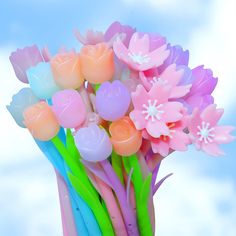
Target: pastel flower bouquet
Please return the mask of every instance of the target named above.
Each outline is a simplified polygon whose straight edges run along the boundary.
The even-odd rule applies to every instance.
[[[90,30],[83,36],[76,30],[75,35],[82,46],[79,52],[62,49],[53,57],[45,47],[41,52],[36,46],[19,49],[11,54],[10,59],[18,79],[29,85],[14,95],[11,103],[7,108],[18,125],[29,130],[38,146],[54,167],[57,178],[64,236],[91,235],[151,236],[155,234],[155,222],[153,197],[162,184],[171,174],[156,182],[161,161],[175,151],[187,151],[188,145],[194,144],[196,148],[214,156],[222,155],[223,151],[219,148],[220,144],[231,142],[235,138],[230,134],[234,127],[217,125],[223,113],[223,109],[216,108],[212,94],[218,79],[213,76],[212,71],[201,66],[192,69],[188,66],[189,52],[184,50],[179,46],[173,46],[167,43],[165,38],[158,34],[142,33],[131,27],[122,25],[115,21],[104,33]]]

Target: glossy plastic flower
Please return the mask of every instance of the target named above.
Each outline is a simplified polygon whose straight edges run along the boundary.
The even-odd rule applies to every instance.
[[[176,64],[172,64],[166,68],[163,73],[159,74],[158,75],[157,71],[153,74],[143,73],[145,72],[140,72],[140,78],[143,84],[147,90],[150,90],[153,85],[154,84],[158,84],[162,86],[169,86],[171,87],[171,91],[170,98],[178,98],[182,97],[188,93],[189,92],[192,85],[191,84],[181,85],[179,84],[181,80],[184,75],[184,69],[179,69],[179,71],[176,67]]]
[[[80,87],[83,83],[84,82],[84,78],[81,72],[80,62],[79,55],[73,51],[72,52],[68,52],[60,53],[56,55],[52,58],[50,62],[55,81],[58,85],[60,88],[67,89],[76,89]]]
[[[123,34],[124,35],[124,39],[123,41],[124,45],[128,47],[130,40],[132,36],[135,32],[136,31],[135,28],[133,28],[127,25],[122,25],[120,22],[116,21],[117,22],[113,22],[108,28],[104,35],[104,39],[106,42],[110,42],[113,41],[119,36]]]
[[[23,122],[23,111],[28,107],[39,102],[39,98],[37,98],[30,88],[22,88],[18,93],[13,96],[10,105],[6,106],[8,110],[11,114],[17,124],[23,128],[25,127],[24,123]]]
[[[52,97],[52,95],[60,89],[56,84],[53,77],[50,65],[49,63],[42,62],[33,67],[27,70],[27,74],[30,86],[36,96],[41,99],[48,99]]]
[[[125,156],[129,156],[136,153],[139,149],[141,146],[142,142],[142,138],[141,131],[138,131],[135,127],[133,123],[130,119],[129,117],[123,117],[122,119],[112,122],[109,128],[109,131],[111,135],[111,141],[113,145],[115,151],[120,155]]]
[[[24,121],[23,121],[25,125],[29,130],[33,137],[39,140],[43,141],[47,141],[51,139],[56,136],[59,131],[60,127],[60,126],[53,112],[50,107],[46,102],[42,101],[29,107],[25,109],[24,114],[23,112]]]
[[[168,56],[170,51],[166,50],[167,46],[166,44],[162,45],[161,47],[157,48],[154,50],[150,50],[150,39],[148,34],[141,35],[138,33],[134,33],[131,38],[128,49],[120,39],[118,39],[114,42],[113,47],[115,53],[117,57],[131,68],[134,70],[139,71],[144,71],[161,65]]]
[[[113,121],[119,119],[125,115],[129,107],[131,99],[130,94],[128,90],[119,80],[115,80],[114,82],[110,83],[111,82],[106,82],[101,85],[96,94],[96,108],[98,113],[102,118],[106,120]]]
[[[214,99],[212,95],[211,94],[214,90],[217,84],[218,80],[218,78],[214,78],[213,75],[212,71],[209,69],[204,69],[203,65],[195,68],[192,71],[192,75],[194,79],[192,83],[192,86],[189,93],[183,98],[183,102],[186,107],[188,108],[190,114],[194,108],[197,107],[201,110],[202,110],[208,106],[209,104],[213,104],[214,103]]]
[[[105,130],[101,128],[94,124],[91,124],[90,126],[82,128],[78,130],[75,136],[75,143],[79,151],[81,156],[84,160],[92,162],[96,162],[101,161],[106,159],[111,155],[112,149],[112,145],[110,140]]]
[[[161,73],[170,65],[172,64],[176,64],[178,66],[188,66],[189,58],[189,51],[187,50],[183,50],[183,48],[182,47],[178,45],[172,46],[169,44],[168,43],[167,48],[169,51],[170,52],[169,55],[162,65],[161,64],[158,68],[158,72]]]
[[[87,31],[84,36],[77,30],[75,31],[75,35],[78,41],[82,43],[84,45],[96,45],[96,44],[104,42],[104,36],[103,32],[98,31],[90,30]]]
[[[191,143],[188,134],[183,131],[186,127],[186,119],[184,118],[179,121],[167,124],[169,130],[169,134],[167,135],[162,135],[158,138],[154,138],[148,134],[146,130],[143,131],[142,134],[144,138],[150,141],[152,150],[154,153],[158,153],[162,156],[165,157],[169,154],[170,150],[171,149],[177,151],[185,151],[187,150],[187,146]]]
[[[76,90],[70,89],[66,89],[68,90],[63,90],[58,92],[53,95],[52,100],[52,109],[54,112],[57,118],[60,125],[65,128],[74,128],[78,127],[85,121],[86,117],[86,108],[81,96],[80,95]]]
[[[86,80],[93,84],[99,84],[109,80],[113,78],[115,68],[114,61],[114,54],[112,49],[108,47],[108,45],[104,43],[100,43],[100,44],[84,46],[81,50],[80,56],[82,73]]]
[[[219,144],[229,143],[236,138],[229,134],[235,128],[231,126],[221,126],[217,124],[219,120],[223,114],[224,110],[222,109],[217,109],[215,104],[211,104],[205,108],[202,112],[198,109],[194,109],[193,113],[190,117],[188,127],[190,137],[192,141],[195,145],[198,150],[202,150],[210,155],[215,156],[223,155],[225,153],[219,148]]]
[[[43,59],[39,50],[37,46],[35,45],[32,46],[23,48],[24,49],[17,49],[17,51],[11,53],[9,59],[12,65],[16,75],[19,80],[25,83],[28,83],[28,79],[27,77],[26,70],[33,66],[34,66],[43,61]]]
[[[134,107],[134,110],[130,112],[130,117],[133,122],[138,130],[146,129],[149,134],[150,135],[155,138],[159,138],[162,135],[169,135],[169,129],[166,123],[175,122],[181,119],[182,115],[181,110],[183,109],[183,105],[178,102],[169,102],[168,100],[170,96],[171,90],[170,86],[162,86],[158,84],[154,84],[148,93],[142,85],[138,85],[136,91],[131,95]]]

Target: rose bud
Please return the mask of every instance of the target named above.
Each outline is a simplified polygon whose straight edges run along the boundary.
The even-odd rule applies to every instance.
[[[99,84],[109,80],[113,77],[115,69],[114,62],[114,53],[112,49],[108,47],[108,45],[104,43],[98,43],[100,44],[93,45],[89,45],[85,46],[82,48],[80,53],[81,65],[82,72],[86,80],[93,84]]]
[[[41,99],[50,99],[54,93],[58,91],[60,89],[55,83],[49,63],[42,62],[38,64],[38,65],[27,70],[27,74],[30,86],[36,96]]]
[[[17,49],[17,51],[11,53],[9,59],[12,65],[14,70],[17,77],[21,82],[28,83],[28,79],[27,77],[26,70],[33,66],[34,66],[43,61],[43,59],[39,50],[37,46],[35,45],[32,46],[23,48],[24,49]]]
[[[112,145],[108,136],[105,130],[94,124],[91,124],[90,126],[82,128],[78,130],[75,136],[75,143],[79,151],[81,156],[84,160],[92,162],[96,162],[101,161],[106,159],[111,155],[112,149]]]
[[[113,145],[115,151],[120,155],[125,156],[129,156],[137,152],[141,146],[142,142],[142,136],[140,131],[136,130],[136,129],[133,123],[130,119],[129,117],[123,117],[122,119],[115,121],[110,125],[109,130],[109,131],[111,135],[111,141]]]
[[[23,114],[24,120],[25,121],[23,121],[25,125],[29,130],[34,138],[35,138],[42,141],[47,141],[51,139],[56,136],[59,131],[60,127],[60,126],[53,112],[50,107],[46,102],[42,101],[38,103],[27,108],[26,109]]]
[[[119,80],[115,80],[114,82],[110,83],[111,82],[106,82],[101,85],[96,94],[96,108],[99,115],[105,120],[113,121],[119,119],[125,115],[128,109],[130,104],[131,98],[130,94],[128,90]]]
[[[85,121],[86,115],[86,108],[81,96],[76,90],[71,89],[67,89],[65,90],[59,91],[53,95],[52,100],[52,109],[54,112],[57,118],[60,125],[65,128],[75,128],[79,126]]]
[[[10,105],[6,106],[8,110],[11,114],[17,124],[23,128],[25,128],[25,126],[23,122],[23,111],[28,107],[39,102],[40,101],[34,94],[30,88],[22,88],[18,93],[13,96]]]
[[[58,85],[60,87],[64,89],[76,89],[80,87],[83,83],[84,82],[84,78],[81,72],[79,55],[77,53],[73,52],[64,52],[66,53],[61,53],[54,56],[51,60],[51,66],[55,81]]]

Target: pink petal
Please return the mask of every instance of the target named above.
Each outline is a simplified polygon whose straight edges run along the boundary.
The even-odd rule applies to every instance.
[[[218,144],[223,144],[228,143],[234,140],[235,138],[234,136],[230,135],[230,131],[231,133],[235,128],[232,126],[218,126],[214,127],[214,142]]]
[[[140,37],[139,33],[137,32],[132,35],[129,45],[129,51],[135,53],[148,54],[149,52],[149,46],[150,42],[149,37],[147,34],[144,34],[144,35]]]
[[[184,96],[189,93],[190,89],[192,85],[187,85],[183,86],[177,86],[173,87],[171,91],[170,98],[180,98]]]
[[[182,151],[186,151],[187,149],[187,145],[190,144],[190,140],[188,135],[182,131],[175,130],[175,133],[172,134],[173,138],[170,138],[169,141],[170,148],[174,149],[172,150]]]
[[[209,143],[207,144],[203,143],[202,142],[201,149],[209,155],[216,156],[224,155],[224,153],[219,147],[216,143]]]
[[[145,109],[143,107],[143,104],[146,104],[150,97],[149,96],[147,92],[143,86],[142,85],[138,85],[136,88],[136,91],[131,94],[132,101],[135,109],[141,110]]]
[[[154,153],[158,153],[164,157],[166,157],[169,153],[169,147],[168,143],[164,142],[160,140],[157,142],[152,142],[151,145],[152,149]]]
[[[189,118],[188,124],[188,128],[189,132],[193,134],[194,135],[199,131],[197,127],[201,122],[200,113],[199,109],[195,108],[192,114]]]
[[[120,60],[129,65],[131,64],[130,59],[128,55],[129,53],[129,51],[120,39],[118,38],[113,44],[113,49],[116,55]]]
[[[224,110],[222,109],[216,109],[216,105],[214,104],[212,104],[205,108],[205,110],[201,113],[201,117],[202,121],[204,121],[210,123],[211,126],[215,126],[223,114]]]
[[[137,110],[132,110],[134,111],[131,111],[129,115],[131,120],[132,120],[137,130],[141,130],[145,128],[147,123],[147,120],[145,120],[144,116],[141,111]]]
[[[161,115],[161,119],[167,123],[170,122],[175,122],[181,119],[183,115],[181,112],[183,108],[183,107],[182,103],[176,102],[168,102],[163,105],[162,110],[165,112]]]
[[[162,65],[165,60],[169,55],[169,50],[167,50],[167,46],[166,44],[149,53],[150,60],[148,64],[144,64],[140,66],[140,70],[146,70],[152,68],[157,67],[161,65]]]
[[[160,77],[164,80],[168,81],[168,85],[169,84],[173,86],[176,86],[179,82],[182,77],[182,76],[184,72],[184,70],[183,69],[177,70],[176,69],[176,64],[172,64],[170,65],[169,65],[161,75]]]
[[[150,98],[154,100],[156,99],[158,101],[158,105],[159,104],[167,102],[171,92],[171,87],[169,86],[163,86],[159,84],[154,84],[150,90],[149,93]]]
[[[156,121],[154,122],[150,120],[149,120],[146,127],[147,132],[153,137],[155,138],[159,138],[162,135],[168,135],[169,133],[169,129],[167,125],[163,122]]]

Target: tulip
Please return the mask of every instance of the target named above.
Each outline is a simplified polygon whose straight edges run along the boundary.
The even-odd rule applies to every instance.
[[[103,83],[98,90],[96,94],[96,108],[99,115],[105,120],[113,121],[119,119],[125,115],[128,109],[130,104],[131,98],[130,94],[128,90],[120,81],[117,80],[113,82],[112,83],[108,82]]]
[[[25,128],[25,126],[23,122],[23,111],[28,107],[39,102],[39,100],[34,94],[30,88],[22,88],[18,93],[13,96],[10,105],[6,106],[8,110],[11,114],[15,121],[20,127]]]
[[[75,128],[79,126],[85,121],[86,115],[86,108],[81,96],[80,95],[76,90],[71,89],[67,89],[65,90],[59,91],[53,95],[52,100],[52,109],[54,112],[57,118],[60,125],[65,128]]]
[[[86,80],[93,84],[99,84],[106,81],[107,81],[113,78],[115,68],[114,63],[114,54],[112,49],[108,47],[108,45],[104,43],[100,43],[96,45],[90,45],[84,46],[81,50],[80,56],[81,62],[81,66],[82,72]]]
[[[12,65],[16,75],[19,80],[24,83],[28,83],[28,80],[26,72],[27,69],[33,66],[35,66],[39,63],[43,61],[43,59],[39,50],[37,46],[35,45],[32,46],[23,48],[24,49],[17,49],[17,51],[11,53],[9,59]]]
[[[34,138],[35,138],[42,141],[47,141],[51,139],[56,136],[59,131],[60,127],[60,126],[53,112],[50,107],[46,102],[42,101],[38,103],[31,106],[27,108],[26,109],[23,114],[24,120],[25,121],[23,121],[25,125],[29,130]]]
[[[129,117],[125,117],[121,119],[112,123],[109,128],[109,131],[111,135],[111,141],[116,152],[120,155],[125,156],[129,156],[136,153],[140,148],[142,143],[142,136],[140,131],[136,130],[136,129],[133,123],[130,119]]]
[[[106,159],[111,155],[112,149],[112,145],[108,136],[105,130],[100,128],[96,125],[95,124],[91,124],[90,126],[82,128],[78,130],[75,136],[75,143],[79,151],[81,156],[84,160],[92,162],[96,162],[101,161]]]
[[[50,66],[50,64],[49,63],[41,62],[43,63],[39,63],[38,65],[27,70],[27,74],[30,86],[33,91],[38,98],[43,99],[47,99],[51,98],[53,94],[59,90],[59,88],[54,81]]]
[[[51,66],[55,81],[58,85],[60,87],[63,89],[76,89],[80,87],[83,83],[84,82],[84,78],[81,72],[79,55],[72,51],[73,52],[66,52],[58,54],[51,59]]]

